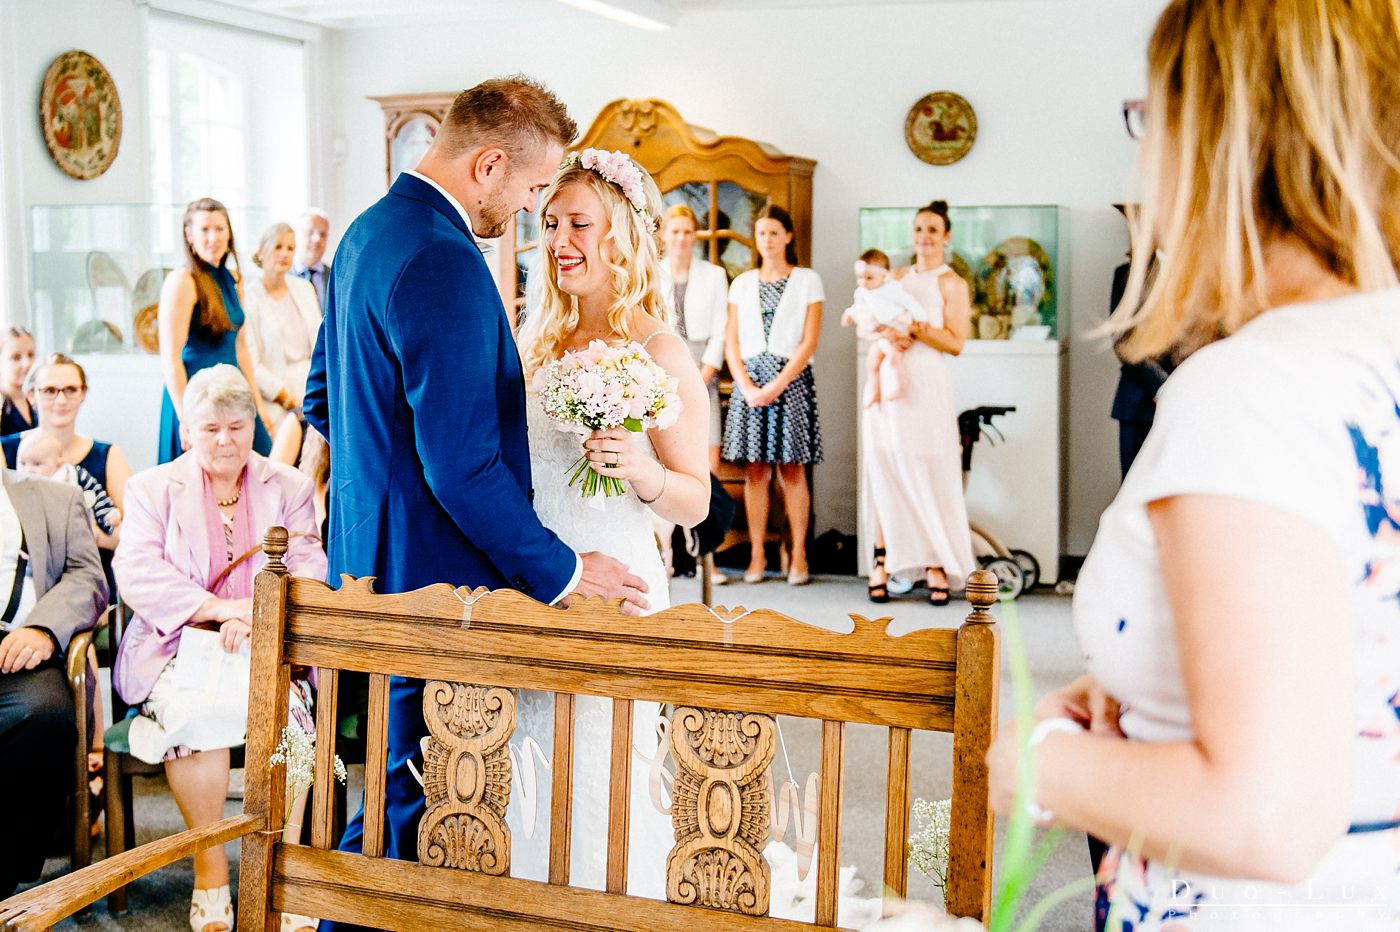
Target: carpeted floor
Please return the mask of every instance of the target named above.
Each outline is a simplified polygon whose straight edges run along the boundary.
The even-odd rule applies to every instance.
[[[807,587],[790,587],[775,576],[758,586],[736,583],[715,589],[715,603],[728,606],[768,607],[825,627],[843,623],[846,611],[873,615],[876,609],[895,619],[892,630],[899,632],[927,626],[956,626],[967,611],[966,603],[935,609],[922,602],[922,590],[884,606],[871,606],[864,597],[863,581],[847,577],[820,578]],[[854,866],[868,896],[878,895],[882,858],[886,740],[883,729],[851,725],[847,730],[845,805],[842,826],[842,864]],[[1062,684],[1082,670],[1069,618],[1070,599],[1038,593],[1018,601],[1019,624],[1038,693]],[[132,884],[129,889],[130,913],[121,917],[109,916],[104,902],[98,903],[84,929],[185,930],[192,875],[191,862],[187,859]],[[949,797],[951,739],[945,735],[915,733],[912,793],[932,801]],[[182,822],[163,780],[137,780],[137,841],[148,841],[182,829]],[[1067,836],[1034,881],[1030,901],[1090,875],[1083,835]],[[817,765],[820,728],[816,721],[784,718],[780,722],[793,776],[801,783]],[[1086,891],[1059,905],[1040,928],[1046,932],[1080,932],[1091,927],[1091,893]],[[910,896],[939,903],[939,893],[925,877],[912,872]],[[680,578],[673,586],[674,602],[698,601],[698,582]],[[1002,717],[1012,708],[1008,666],[1003,662]],[[54,859],[46,865],[44,880],[60,876],[68,869],[66,860]],[[351,768],[351,796],[357,800],[361,791],[359,768]],[[789,764],[780,758],[775,776],[785,780]],[[238,847],[230,844],[229,851],[236,878]],[[240,810],[239,801],[228,802],[226,815]],[[79,926],[71,919],[55,928],[72,929]]]

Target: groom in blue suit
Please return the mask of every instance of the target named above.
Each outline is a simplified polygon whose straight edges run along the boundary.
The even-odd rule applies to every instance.
[[[330,444],[329,543],[330,575],[375,576],[378,592],[405,592],[436,583],[516,589],[542,602],[554,603],[570,595],[620,597],[631,612],[646,608],[645,583],[601,553],[574,554],[533,513],[522,369],[506,316],[478,240],[499,237],[519,209],[533,210],[538,193],[550,182],[577,128],[556,96],[531,80],[515,77],[487,81],[458,95],[427,155],[349,227],[338,248],[328,291],[324,325],[314,353],[305,402],[307,419]],[[408,769],[424,734],[421,681],[391,679],[385,856],[416,861],[417,826],[424,809],[423,792]],[[342,850],[360,851],[363,812],[348,825]]]

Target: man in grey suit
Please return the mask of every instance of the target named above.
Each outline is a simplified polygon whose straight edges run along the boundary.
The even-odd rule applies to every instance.
[[[0,900],[22,882],[38,877],[55,824],[61,824],[62,803],[72,787],[72,760],[78,735],[62,657],[73,635],[93,627],[108,602],[108,590],[85,502],[78,488],[4,469],[0,471],[0,668],[0,795],[6,816],[0,820]]]

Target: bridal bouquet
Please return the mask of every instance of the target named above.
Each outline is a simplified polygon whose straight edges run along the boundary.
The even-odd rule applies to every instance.
[[[677,380],[668,375],[637,342],[612,347],[602,340],[594,340],[581,352],[566,352],[562,357],[537,371],[532,382],[545,410],[559,430],[584,435],[596,430],[620,427],[639,433],[651,428],[664,429],[675,423],[681,411]],[[625,487],[621,479],[600,474],[591,468],[585,453],[574,465],[567,485],[580,487],[584,497],[610,497],[624,494]]]

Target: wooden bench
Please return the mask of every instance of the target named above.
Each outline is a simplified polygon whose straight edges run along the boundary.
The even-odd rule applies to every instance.
[[[761,854],[771,825],[775,715],[821,719],[816,925],[835,927],[846,723],[868,723],[889,729],[883,880],[889,897],[906,892],[911,729],[953,733],[951,860],[946,895],[950,913],[988,919],[993,835],[984,756],[995,730],[999,674],[998,633],[987,610],[996,600],[995,579],[980,570],[967,586],[974,611],[959,629],[926,630],[891,638],[881,622],[853,616],[854,630],[843,634],[809,626],[772,611],[679,606],[645,619],[625,618],[601,599],[553,610],[512,591],[455,590],[444,584],[401,595],[375,595],[369,581],[346,578],[340,590],[285,574],[286,532],[274,527],[267,536],[268,567],[256,577],[252,683],[263,701],[249,711],[245,814],[142,846],[1,902],[0,929],[43,930],[116,887],[211,845],[242,838],[239,927],[244,932],[276,929],[281,910],[394,930],[559,928],[651,930],[676,928],[797,930],[811,925],[767,917],[769,869]],[[633,701],[666,702],[676,768],[672,817],[678,839],[664,867],[668,902],[626,896]],[[509,748],[520,688],[555,692],[548,884],[509,877],[511,837],[504,819],[511,792]],[[423,678],[431,743],[425,756],[427,811],[419,827],[419,864],[382,858],[389,675]],[[364,855],[330,850],[335,698],[341,669],[370,673]],[[319,667],[316,776],[308,845],[286,845],[279,837],[286,790],[281,771],[252,764],[270,758],[286,720],[291,664]],[[574,755],[608,753],[611,767],[606,886],[602,892],[568,885]],[[610,748],[574,747],[574,702],[577,694],[614,698]]]

